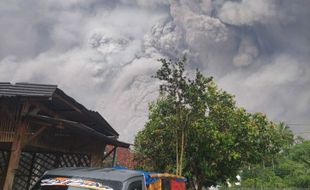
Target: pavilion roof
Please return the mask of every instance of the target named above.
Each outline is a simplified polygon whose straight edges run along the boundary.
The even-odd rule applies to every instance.
[[[18,83],[14,84],[1,82],[0,85],[0,99],[6,99],[22,101],[30,101],[32,108],[26,116],[33,120],[54,123],[60,122],[70,127],[95,136],[104,140],[109,144],[124,147],[129,147],[128,143],[121,142],[116,139],[120,136],[103,117],[98,112],[90,110],[65,93],[55,85],[24,83]]]

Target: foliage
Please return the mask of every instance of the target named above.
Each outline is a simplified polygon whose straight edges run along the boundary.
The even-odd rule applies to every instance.
[[[254,166],[250,168],[243,170],[242,175],[243,180],[241,186],[246,187],[280,188],[289,187],[306,188],[310,188],[310,141],[305,141],[300,144],[297,144],[276,155],[275,160],[273,164],[267,163],[267,167],[263,167],[259,165]]]
[[[174,157],[170,155],[175,153],[175,148],[173,147],[173,143],[167,143],[167,140],[171,141],[174,137],[173,130],[169,129],[172,127],[167,124],[171,121],[170,114],[173,110],[173,106],[171,101],[167,99],[165,100],[160,98],[156,102],[151,104],[149,108],[151,113],[149,117],[150,122],[145,125],[145,130],[139,131],[135,139],[135,149],[137,150],[136,157],[137,162],[139,163],[141,168],[152,171],[164,171],[175,172],[174,168],[175,162]]]
[[[276,124],[269,121],[265,115],[260,113],[250,114],[245,109],[237,107],[234,96],[218,88],[211,77],[206,77],[198,70],[193,78],[188,77],[185,73],[185,59],[179,60],[175,62],[169,60],[161,59],[162,66],[158,71],[155,77],[162,81],[160,88],[160,95],[156,102],[150,103],[149,112],[149,119],[142,131],[138,132],[135,141],[135,148],[138,153],[136,158],[141,167],[150,170],[162,172],[173,172],[179,175],[183,174],[189,177],[192,184],[197,185],[199,190],[203,187],[222,182],[229,178],[233,178],[243,166],[255,163],[264,165],[264,163],[272,161],[275,154],[291,144],[293,138],[292,134],[284,124]]]

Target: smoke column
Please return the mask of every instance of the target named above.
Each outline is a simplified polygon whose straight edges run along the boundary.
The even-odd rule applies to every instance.
[[[237,103],[252,112],[265,112],[272,120],[293,123],[309,124],[291,126],[294,132],[306,136],[310,130],[310,85],[310,21],[310,1],[304,0],[190,0],[130,0],[109,1],[105,0],[69,0],[65,1],[57,0],[38,1],[2,0],[0,6],[0,81],[19,82],[29,82],[55,84],[87,107],[99,111],[120,134],[120,139],[132,142],[137,131],[142,129],[148,115],[147,111],[148,103],[156,99],[158,92],[158,81],[151,77],[161,65],[156,60],[163,57],[175,58],[187,53],[189,61],[187,66],[189,70],[200,69],[204,74],[213,76],[221,88],[236,95]]]

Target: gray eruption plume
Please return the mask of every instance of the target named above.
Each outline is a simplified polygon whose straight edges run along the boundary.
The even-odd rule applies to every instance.
[[[109,1],[101,0],[69,0],[65,1],[55,0],[39,1],[1,0],[0,8],[0,81],[21,82],[19,81],[56,84],[88,107],[99,111],[120,134],[121,140],[132,142],[136,132],[142,128],[147,118],[147,105],[158,96],[158,81],[151,77],[160,66],[156,60],[163,57],[175,58],[187,53],[189,61],[187,67],[191,70],[199,68],[207,75],[213,75],[220,87],[236,95],[237,103],[252,112],[265,112],[272,120],[309,125],[292,125],[292,129],[298,134],[309,135],[310,127],[310,67],[309,63],[310,57],[310,1],[304,0],[176,0],[130,0]]]

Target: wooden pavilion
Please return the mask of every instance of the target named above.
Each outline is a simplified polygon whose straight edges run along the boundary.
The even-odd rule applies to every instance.
[[[45,171],[53,168],[62,167],[97,166],[101,166],[104,159],[110,155],[116,155],[116,151],[117,147],[129,148],[129,144],[117,140],[119,135],[98,112],[91,111],[86,108],[67,95],[55,85],[49,85],[22,83],[10,84],[12,83],[0,83],[0,189],[7,190],[20,190],[29,189]],[[114,148],[108,152],[105,152],[106,145],[112,145]]]

